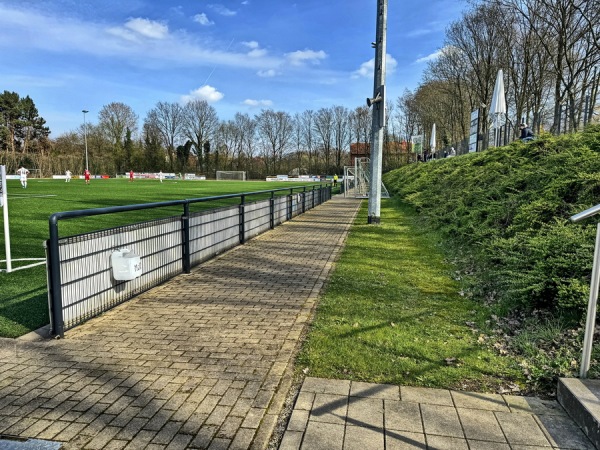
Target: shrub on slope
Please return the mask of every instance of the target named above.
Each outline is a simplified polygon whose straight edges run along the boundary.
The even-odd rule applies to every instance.
[[[454,249],[468,257],[463,262],[475,276],[475,295],[481,298],[493,299],[506,307],[527,310],[539,308],[554,312],[566,312],[583,308],[587,303],[597,219],[589,219],[577,225],[568,220],[571,215],[600,203],[600,126],[594,126],[581,133],[554,137],[546,136],[527,144],[515,142],[505,147],[489,149],[485,152],[406,166],[385,174],[384,181],[390,192],[412,205],[420,212],[424,225],[442,231]]]

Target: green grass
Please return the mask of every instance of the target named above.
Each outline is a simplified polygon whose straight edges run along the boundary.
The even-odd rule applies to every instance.
[[[49,216],[55,212],[184,199],[285,188],[303,184],[283,182],[228,182],[165,180],[162,184],[156,180],[136,180],[132,183],[125,179],[92,180],[90,185],[85,185],[83,180],[74,180],[67,184],[63,180],[29,179],[28,189],[22,189],[19,180],[7,180],[10,234],[12,259],[27,258],[45,258],[43,243],[49,237],[48,224]],[[45,265],[8,273],[0,271],[0,337],[18,337],[49,323]],[[174,207],[59,221],[59,236],[67,236],[165,216],[180,215],[183,207]],[[5,259],[5,243],[3,217],[0,213],[0,259]],[[192,209],[218,206],[214,203],[195,205]],[[13,261],[13,269],[29,263]],[[239,198],[228,202],[239,203]],[[5,263],[0,263],[0,268],[5,269]],[[258,199],[251,196],[248,201]]]
[[[452,268],[445,260],[437,235],[417,225],[416,217],[412,209],[393,200],[382,201],[381,226],[367,225],[366,201],[352,229],[346,245],[317,310],[316,317],[298,360],[298,367],[312,376],[442,388],[493,390],[516,384],[523,386],[525,380],[514,359],[499,356],[487,346],[478,342],[480,335],[477,324],[484,326],[490,312],[461,295],[461,285],[451,277]]]

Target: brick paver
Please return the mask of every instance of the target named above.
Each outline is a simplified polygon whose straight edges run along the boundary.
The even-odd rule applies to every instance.
[[[299,339],[313,312],[318,296],[337,257],[360,204],[356,199],[336,198],[194,269],[191,274],[181,275],[123,305],[66,333],[64,339],[28,342],[0,338],[0,433],[29,438],[43,438],[64,442],[64,449],[213,448],[264,448],[270,438],[291,382],[287,373]],[[315,422],[306,439],[317,439],[335,425]]]

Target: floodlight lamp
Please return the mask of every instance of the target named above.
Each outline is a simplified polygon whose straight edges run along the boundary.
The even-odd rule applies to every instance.
[[[368,107],[371,107],[372,105],[372,104],[380,102],[382,99],[380,92],[379,94],[378,92],[375,98],[367,98],[366,102]]]

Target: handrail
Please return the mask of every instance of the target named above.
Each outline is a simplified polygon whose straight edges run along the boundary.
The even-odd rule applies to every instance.
[[[580,378],[586,378],[590,365],[597,309],[598,291],[600,280],[600,221],[597,226],[592,273],[590,285],[590,293],[587,312],[586,325],[580,369]],[[600,204],[569,217],[572,222],[576,223],[600,213]]]

